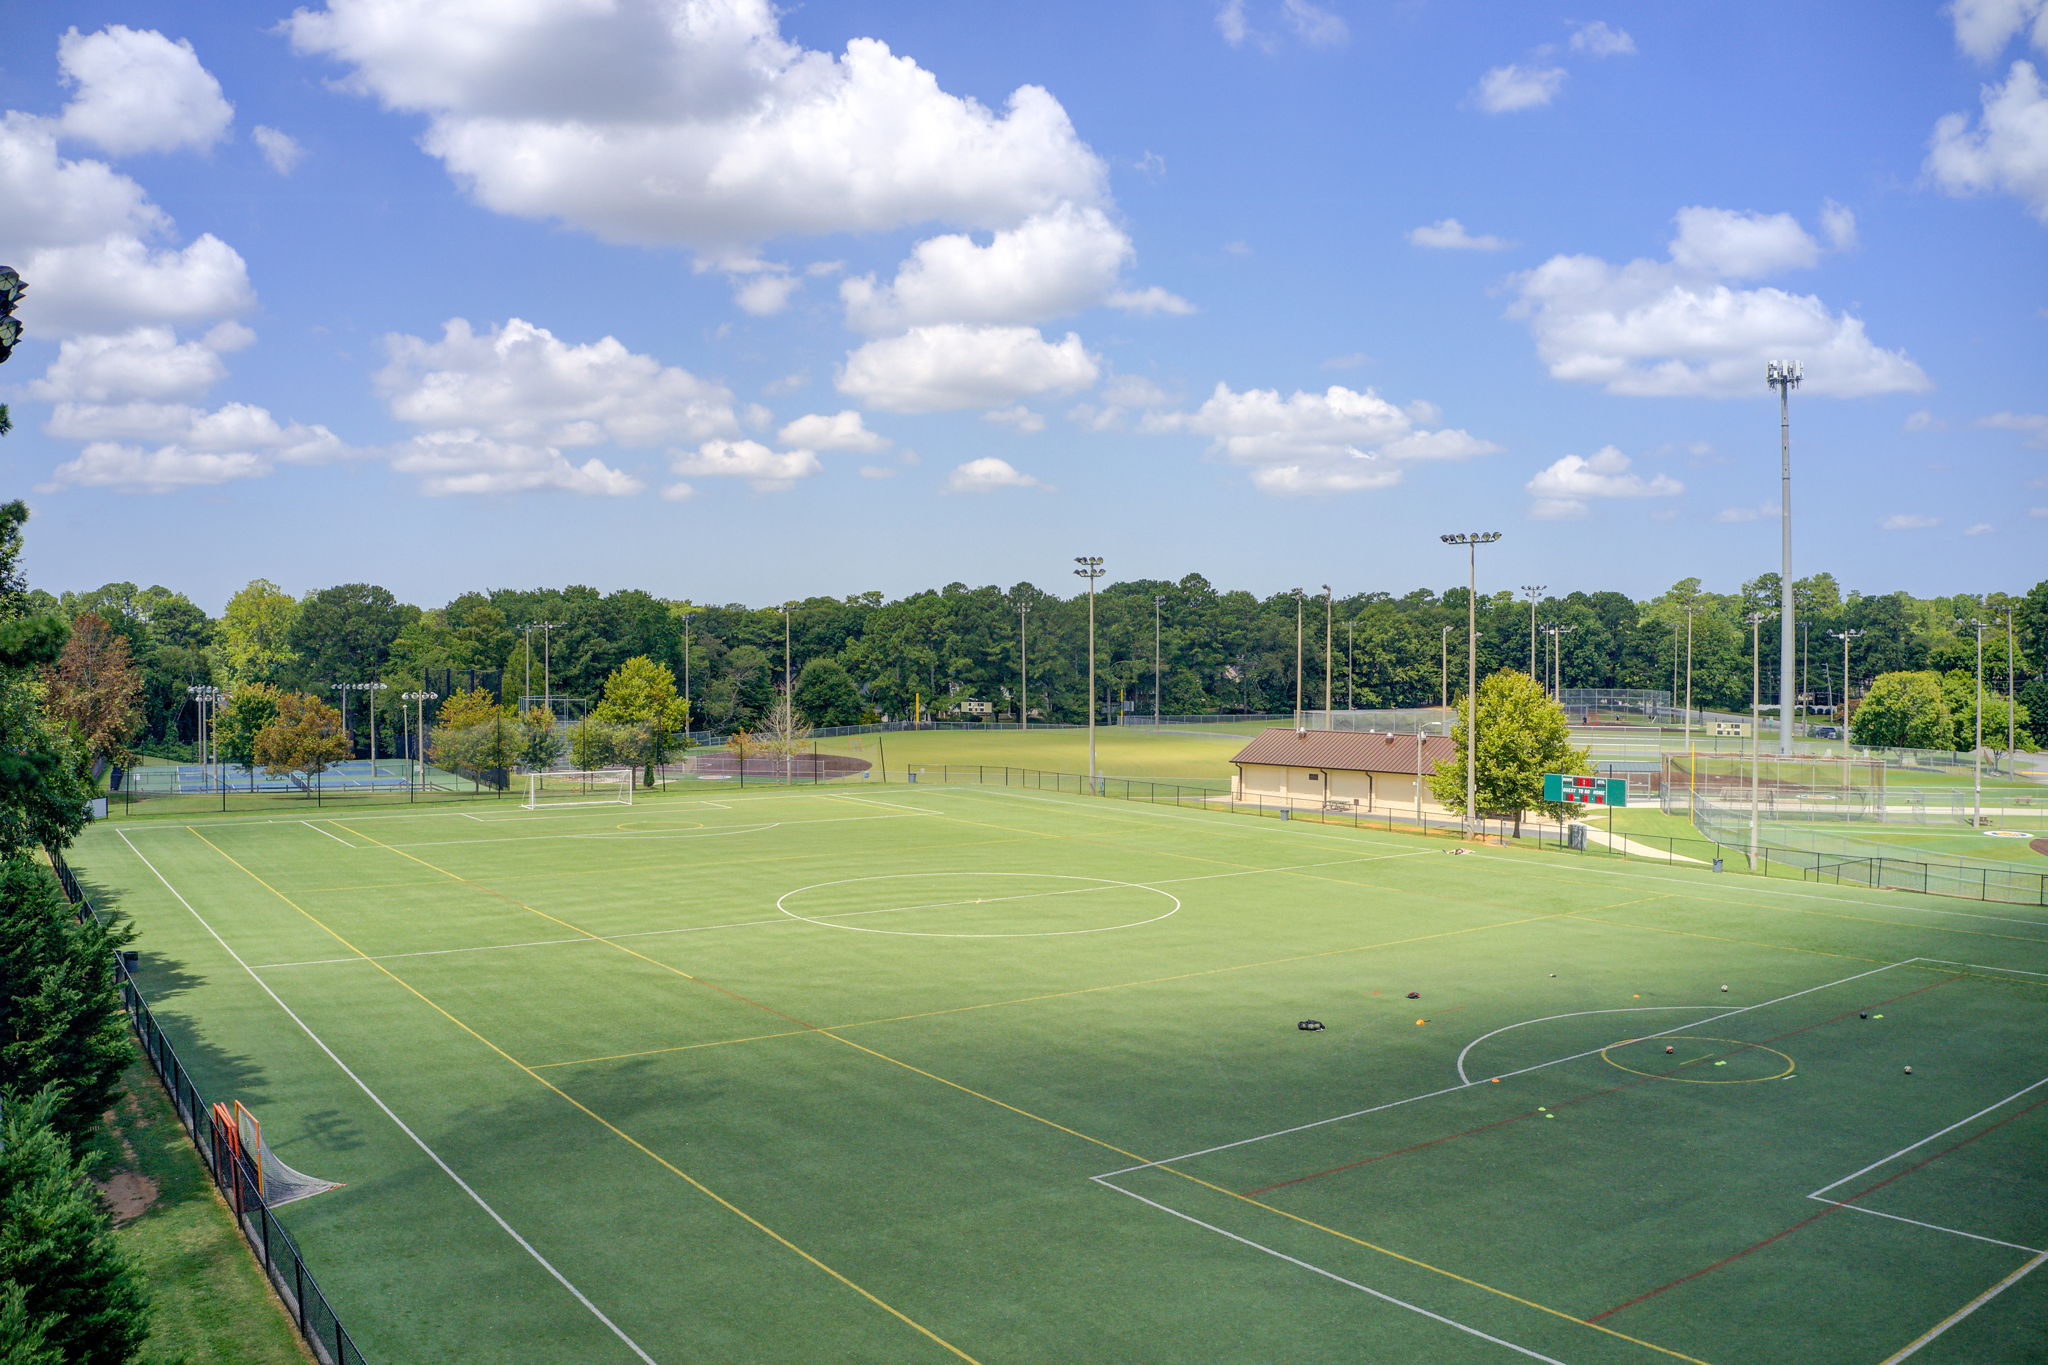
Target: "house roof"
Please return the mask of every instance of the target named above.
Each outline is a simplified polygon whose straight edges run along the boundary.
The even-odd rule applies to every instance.
[[[1275,729],[1262,732],[1234,756],[1232,762],[1411,775],[1417,773],[1417,745],[1414,735],[1348,731]],[[1426,776],[1455,760],[1455,742],[1446,736],[1426,736],[1421,747],[1421,774]]]

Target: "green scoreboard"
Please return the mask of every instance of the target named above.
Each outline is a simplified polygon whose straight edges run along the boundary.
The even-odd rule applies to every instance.
[[[1625,779],[1551,774],[1544,774],[1543,798],[1546,802],[1600,806],[1624,807],[1627,803],[1627,785]]]

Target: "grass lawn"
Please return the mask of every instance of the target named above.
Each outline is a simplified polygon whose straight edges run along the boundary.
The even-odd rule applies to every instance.
[[[92,825],[72,859],[93,897],[138,924],[142,985],[204,1092],[249,1103],[284,1161],[345,1185],[281,1213],[371,1361],[666,1362],[1508,1362],[1879,1365],[1924,1338],[1913,1365],[2019,1365],[2048,1357],[2047,1195],[2039,1155],[2048,1139],[2048,911],[1723,875],[1700,869],[1443,841],[1030,791],[922,784],[648,796],[632,807],[431,809]]]
[[[982,764],[1085,774],[1088,770],[1086,729],[990,730],[933,730],[832,738],[817,741],[820,752],[849,754],[876,763],[885,757],[889,771],[900,777],[907,767]],[[1229,728],[1141,727],[1104,726],[1096,729],[1098,768],[1104,775],[1177,781],[1226,782],[1235,775],[1230,760],[1253,736],[1272,726],[1261,724]]]
[[[117,1240],[136,1263],[147,1282],[153,1305],[146,1357],[151,1362],[183,1360],[210,1365],[300,1365],[311,1360],[198,1159],[165,1094],[148,1068],[138,1060],[126,1073],[127,1092],[113,1111],[96,1149],[95,1171],[117,1213]]]

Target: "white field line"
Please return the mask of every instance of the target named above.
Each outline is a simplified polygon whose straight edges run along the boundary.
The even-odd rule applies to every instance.
[[[1813,1196],[1807,1196],[1843,1210],[1871,1215],[1932,1230],[2033,1254],[2042,1250],[1954,1228],[1922,1221],[1854,1204]]]
[[[1202,817],[1159,809],[1150,803],[1123,802],[1119,812],[1173,821],[1200,824],[1209,829],[1248,834],[1279,832],[1260,825],[1220,823]],[[1287,837],[1338,843],[1357,848],[1362,841],[1367,847],[1398,848],[1413,852],[1438,852],[1438,849],[1413,850],[1407,842],[1394,843],[1387,840],[1381,831],[1354,830],[1348,835],[1322,833],[1319,829],[1304,829],[1294,826]],[[976,785],[957,789],[964,794],[990,795],[1057,805],[1072,809],[1095,800],[1113,800],[1117,798],[1090,798],[1084,795],[1070,797],[1048,796],[1006,788]],[[1233,812],[1218,810],[1205,813],[1219,817],[1231,817]],[[1301,822],[1312,826],[1316,822]]]
[[[1104,1173],[1107,1178],[1164,1165],[1180,1163],[1223,1151],[1293,1134],[1464,1090],[1487,1082],[1469,1081],[1346,1113],[1315,1120],[1278,1130]],[[1684,1023],[1641,1037],[1652,1039],[1689,1027],[1697,1027],[1868,977],[1909,964],[1893,963],[1698,1020]],[[1498,1074],[1500,1079],[1527,1074],[1598,1054],[1603,1048],[1593,1048]]]
[[[1402,1309],[1406,1310],[1548,1365],[1564,1365],[1560,1361],[1453,1319],[1400,1299],[1202,1220],[1114,1184],[1101,1175],[1090,1178],[1096,1183],[1194,1225]]]
[[[771,918],[686,927],[491,945],[478,945],[432,950],[262,964],[256,964],[255,970],[393,960],[424,956],[493,951],[660,936],[736,928],[804,923],[785,914]],[[1129,886],[1142,887],[1279,872],[1287,872],[1377,860],[1381,856],[1403,855],[1381,855],[1355,859],[1345,859],[1275,868],[1261,868],[1161,880],[1157,882],[1124,884]],[[842,918],[932,907],[928,906],[904,906],[842,913],[818,918]],[[1006,897],[998,899],[1027,899],[1041,896],[1075,894],[1068,890]]]
[[[310,820],[302,820],[298,822],[310,829],[352,849],[358,847],[329,831],[312,824]]]
[[[1884,1361],[1879,1365],[1896,1365],[1914,1354],[2048,1260],[2048,1251],[2038,1254],[2000,1281]]]
[[[461,818],[485,824],[510,824],[553,819],[590,818],[586,813],[547,815],[516,813],[516,808],[509,808],[495,820],[466,811],[441,808],[445,803],[426,802],[405,810],[369,810],[347,813],[345,818],[353,822],[394,819],[416,820]],[[283,815],[263,817],[254,816],[203,820],[202,827],[208,829],[242,825],[273,825],[299,823],[303,818],[341,818],[317,814],[313,817]],[[141,819],[131,826],[122,826],[128,833],[139,834],[167,830],[187,830],[194,827],[191,822],[162,817]],[[826,792],[794,794],[779,791],[745,796],[729,794],[726,801],[754,803],[784,799],[797,800],[831,799]],[[708,805],[717,803],[696,801],[691,798],[678,798],[679,802]],[[921,794],[938,795],[943,794],[935,791]]]
[[[1811,1192],[1807,1198],[1819,1198],[1836,1187],[1885,1165],[2036,1090],[2048,1085],[2048,1076],[2039,1080],[1948,1126]]]
[[[117,831],[123,842],[207,932],[329,1059],[427,1156],[511,1238],[646,1365],[658,1363],[529,1242],[375,1093],[219,934],[150,860],[129,841],[125,831]]]
[[[1917,958],[1913,961],[1933,962],[1938,964],[1970,967],[1981,970],[2048,979],[2048,973],[2032,972],[2006,967],[1929,958]]]
[[[1520,1021],[1502,1026],[1471,1040],[1459,1054],[1455,1065],[1461,1082],[1470,1083],[1465,1067],[1465,1059],[1472,1049],[1486,1040],[1506,1031],[1560,1019],[1590,1015],[1632,1012],[1683,1010],[1719,1010],[1720,1005],[1703,1005],[1632,1007],[1574,1011]]]
[[[852,802],[864,805],[877,805],[927,816],[935,816],[940,813],[913,806],[908,806],[893,802],[883,801],[875,798],[846,795],[840,795],[833,798],[841,801]]]
[[[897,820],[912,817],[904,815],[803,818],[729,826],[711,826],[665,831],[655,830],[639,831],[599,830],[561,834],[511,835],[499,837],[380,844],[384,849],[403,849],[503,842],[507,843],[565,839],[660,839],[714,836],[737,833],[759,832],[777,827],[875,820]],[[375,851],[377,845],[348,845],[360,851]],[[920,812],[925,817],[936,813]]]

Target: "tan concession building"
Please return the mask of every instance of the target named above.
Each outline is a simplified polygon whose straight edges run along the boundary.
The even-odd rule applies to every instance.
[[[1455,762],[1455,743],[1449,737],[1350,731],[1273,729],[1260,734],[1235,755],[1237,796],[1307,807],[1354,809],[1362,812],[1386,808],[1414,810],[1419,795],[1424,810],[1441,810],[1425,783],[1439,766]]]

